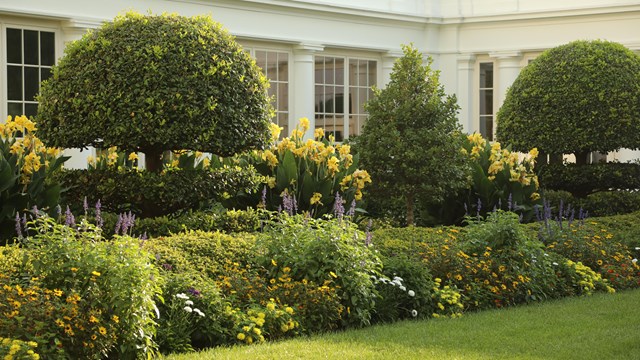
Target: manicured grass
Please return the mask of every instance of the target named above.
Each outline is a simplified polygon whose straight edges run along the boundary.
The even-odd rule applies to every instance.
[[[595,359],[640,359],[640,289],[612,294],[599,294],[588,297],[567,299],[501,310],[494,310],[468,314],[458,319],[434,319],[423,321],[409,321],[357,330],[294,339],[275,343],[214,349],[207,352],[168,356],[172,360],[218,359],[451,359]]]

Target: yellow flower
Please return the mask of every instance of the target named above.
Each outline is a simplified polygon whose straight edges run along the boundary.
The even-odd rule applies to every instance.
[[[361,200],[363,195],[360,189],[357,189],[355,195],[354,194],[354,199],[357,201]]]
[[[203,166],[204,168],[208,168],[210,166],[210,162],[211,162],[209,158],[207,157],[206,157],[202,160]]]
[[[119,323],[119,317],[117,315],[113,315],[112,318],[112,319],[115,323]]]
[[[322,198],[322,194],[317,192],[314,192],[310,200],[310,204],[312,205],[316,204],[323,205],[321,201],[319,200]]]
[[[309,119],[305,117],[304,117],[299,120],[300,126],[301,127],[303,132],[304,132],[309,129]]]
[[[278,164],[278,160],[275,154],[269,150],[265,150],[262,155],[262,159],[267,162],[268,166],[272,168],[273,168]]]
[[[322,128],[316,128],[314,132],[314,138],[319,140],[323,138],[325,134],[324,129]]]
[[[73,272],[77,272],[78,270],[78,268],[74,267],[72,267],[71,270]]]
[[[253,328],[253,332],[257,335],[261,335],[261,330],[258,328]]]
[[[273,259],[272,258],[271,262],[273,266],[277,266],[277,262]]]
[[[100,276],[101,274],[101,273],[96,271],[92,271],[92,275],[96,276]]]
[[[106,332],[106,328],[102,327],[99,327],[99,333],[102,335],[106,335],[107,331]]]
[[[273,303],[268,303],[266,307],[269,311],[274,311],[275,309],[275,304]]]
[[[91,340],[94,340],[94,342],[97,338],[98,337],[94,334],[92,335],[91,336]]]
[[[99,321],[95,316],[91,315],[90,318],[89,322],[93,323],[97,323]]]
[[[128,159],[129,161],[133,161],[138,159],[138,157],[137,153],[133,152],[129,154]]]
[[[53,292],[54,295],[58,297],[62,296],[63,292],[62,291],[58,289],[54,289]]]
[[[529,155],[532,160],[537,158],[537,157],[539,154],[539,152],[537,148],[534,148],[529,151]]]
[[[540,194],[536,192],[535,192],[531,194],[530,198],[535,201],[536,200],[540,199]]]
[[[332,174],[332,175],[339,171],[339,165],[338,167],[339,161],[340,160],[336,157],[332,157],[328,160],[327,164],[327,168],[328,168]]]
[[[291,315],[295,312],[294,311],[293,308],[289,307],[286,307],[285,310],[285,312]]]
[[[272,141],[277,141],[283,128],[274,123],[271,123],[269,127],[270,132]]]

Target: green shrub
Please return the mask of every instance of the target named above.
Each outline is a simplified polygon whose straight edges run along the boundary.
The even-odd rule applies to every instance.
[[[17,339],[32,340],[39,343],[39,351],[42,355],[47,351],[61,352],[73,358],[95,358],[103,354],[118,357],[132,357],[138,355],[155,353],[156,346],[152,339],[155,332],[156,295],[160,293],[158,270],[151,264],[149,255],[139,247],[139,240],[128,237],[118,237],[111,241],[103,241],[97,229],[85,223],[76,229],[56,224],[52,219],[40,218],[35,223],[35,235],[24,238],[23,243],[33,269],[22,283],[26,295],[30,289],[35,300],[29,298],[33,316],[25,318],[32,324],[27,327],[18,316],[8,329]],[[17,283],[12,289],[6,290],[21,293]],[[33,331],[41,326],[47,327],[43,332]]]
[[[373,250],[365,244],[365,235],[356,228],[355,224],[345,220],[336,219],[326,220],[317,220],[300,215],[294,216],[283,215],[268,225],[263,233],[258,238],[259,256],[256,260],[259,265],[269,269],[269,264],[289,267],[292,279],[300,281],[306,280],[320,285],[328,281],[339,287],[338,293],[347,312],[343,318],[343,326],[362,326],[370,324],[377,296],[377,292],[371,276],[380,276],[381,262]],[[277,275],[269,273],[270,278]]]
[[[254,255],[251,251],[254,245],[255,235],[247,234],[237,234],[229,235],[218,232],[214,233],[199,231],[190,231],[170,236],[155,238],[145,241],[143,248],[156,257],[156,263],[163,267],[169,267],[179,273],[192,272],[204,275],[211,279],[216,279],[221,273],[228,258],[243,264],[248,263]]]
[[[523,152],[535,147],[544,154],[576,154],[576,163],[586,164],[588,153],[594,151],[605,153],[623,148],[638,149],[640,145],[640,56],[620,44],[601,40],[587,41],[582,40],[555,47],[544,52],[523,69],[507,92],[504,102],[497,114],[497,136],[499,141],[511,145],[514,150]]]
[[[216,169],[186,169],[170,170],[160,173],[155,173],[133,169],[117,169],[113,168],[80,170],[65,170],[56,178],[71,189],[64,196],[63,203],[77,207],[82,205],[85,199],[94,205],[99,199],[104,210],[117,213],[130,211],[142,217],[155,217],[174,213],[180,211],[204,209],[221,200],[229,193],[233,193],[242,189],[247,192],[256,191],[260,179],[252,168],[225,167]]]
[[[206,16],[185,17],[174,14],[144,15],[129,12],[86,34],[66,47],[65,54],[53,68],[53,76],[43,83],[38,99],[40,107],[38,112],[39,132],[46,143],[67,148],[83,148],[89,146],[104,148],[116,146],[129,152],[144,152],[148,171],[158,172],[162,169],[161,154],[166,150],[198,150],[228,156],[240,151],[262,147],[268,140],[268,126],[273,112],[267,94],[268,81],[253,60],[220,25]]]
[[[615,190],[636,190],[640,189],[640,164],[632,163],[602,163],[585,165],[567,164],[552,164],[541,167],[540,180],[541,186],[546,189],[557,190],[563,190],[569,192],[574,196],[579,198],[583,198],[590,194],[602,191]]]
[[[54,148],[48,148],[35,136],[36,124],[24,116],[8,117],[6,123],[0,124],[0,205],[0,242],[18,236],[15,229],[15,219],[22,212],[35,206],[40,209],[52,212],[59,201],[62,190],[60,183],[52,179],[52,175],[58,172],[68,157],[59,156],[61,150]]]
[[[591,217],[609,216],[625,214],[640,211],[640,192],[636,191],[615,190],[607,191],[602,191],[587,195],[586,199],[573,197],[571,193],[561,190],[544,190],[543,195],[544,200],[554,209],[559,209],[561,200],[564,207],[570,206],[576,210],[582,209],[583,213],[587,213]]]

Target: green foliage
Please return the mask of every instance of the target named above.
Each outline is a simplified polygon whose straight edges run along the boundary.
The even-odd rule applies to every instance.
[[[156,263],[163,267],[168,267],[179,273],[186,272],[199,273],[211,279],[215,279],[220,275],[227,258],[242,263],[247,263],[251,256],[250,250],[256,237],[251,234],[237,234],[229,235],[217,232],[213,233],[198,231],[190,231],[185,233],[164,237],[155,238],[145,241],[144,248],[156,257]]]
[[[581,209],[591,217],[596,216],[607,216],[627,214],[640,211],[640,193],[636,191],[615,190],[609,191],[602,191],[587,195],[586,198],[574,198],[571,193],[561,190],[544,190],[544,200],[553,208],[558,209],[562,200],[564,208],[570,205],[573,209]]]
[[[580,154],[578,162],[586,162],[586,153],[593,151],[608,152],[623,148],[638,149],[640,144],[640,57],[620,44],[598,40],[594,41],[576,41],[545,51],[521,71],[518,77],[506,94],[505,100],[497,115],[497,139],[510,145],[517,151],[527,151],[534,147],[547,154]]]
[[[622,163],[614,162],[612,163],[602,163],[585,165],[567,164],[550,164],[542,167],[540,174],[540,182],[542,187],[546,189],[569,191],[574,197],[584,198],[590,194],[611,189],[624,190],[636,190],[640,189],[640,164],[632,163]]]
[[[413,208],[415,199],[425,199],[432,203],[442,200],[447,192],[466,186],[467,175],[466,159],[460,152],[463,137],[459,136],[460,128],[456,118],[458,107],[455,96],[446,95],[443,87],[439,82],[439,72],[431,70],[432,59],[428,58],[426,65],[423,65],[423,55],[412,46],[403,46],[404,56],[395,63],[389,84],[383,89],[374,89],[375,97],[365,105],[370,116],[357,140],[357,144],[363,167],[370,173],[374,186],[379,187],[384,198],[396,193],[405,199],[408,225],[414,224]]]
[[[168,170],[160,173],[156,173],[134,169],[118,169],[114,168],[77,170],[64,170],[57,175],[56,179],[71,189],[65,193],[63,203],[77,206],[81,205],[86,197],[89,203],[95,204],[99,199],[104,210],[117,213],[130,211],[142,217],[154,217],[174,213],[179,211],[204,209],[225,198],[227,194],[242,190],[248,193],[256,191],[260,179],[252,167],[220,167],[220,168]]]
[[[268,126],[272,111],[266,90],[269,83],[253,60],[218,23],[205,16],[185,17],[173,14],[143,15],[130,12],[107,23],[67,46],[65,55],[53,69],[53,76],[43,84],[39,97],[38,121],[40,134],[46,143],[54,146],[82,148],[88,146],[103,148],[115,146],[128,151],[143,152],[147,155],[147,169],[159,171],[159,157],[163,150],[199,150],[228,156],[240,151],[263,146],[268,140]]]
[[[301,213],[308,212],[316,219],[333,212],[338,192],[343,203],[342,206],[349,208],[362,198],[362,192],[366,184],[371,182],[369,174],[358,168],[358,156],[351,155],[351,147],[346,144],[336,144],[332,138],[325,138],[323,129],[319,128],[315,130],[315,139],[303,141],[303,136],[309,125],[309,120],[304,117],[288,137],[278,140],[281,128],[272,123],[272,144],[267,150],[243,153],[227,159],[217,158],[212,159],[212,166],[250,166],[254,166],[264,178],[261,187],[265,191],[249,193],[241,190],[224,202],[225,206],[234,208],[259,207],[272,211],[285,207],[284,193],[295,200],[297,211]]]
[[[378,276],[381,269],[381,262],[373,250],[365,244],[365,235],[356,228],[355,224],[345,220],[336,219],[326,220],[317,220],[300,215],[292,216],[283,215],[276,221],[270,223],[260,237],[258,245],[262,252],[257,260],[260,265],[267,268],[270,264],[290,267],[291,279],[301,281],[305,280],[319,284],[329,281],[339,287],[338,293],[347,312],[343,319],[345,326],[362,326],[370,324],[377,296],[377,292],[371,276]]]
[[[154,342],[156,309],[155,301],[160,292],[158,270],[150,264],[151,257],[139,248],[139,240],[128,237],[118,237],[111,241],[102,241],[99,230],[84,222],[77,230],[56,223],[50,218],[39,218],[35,224],[35,235],[24,238],[23,243],[33,269],[22,282],[25,289],[32,289],[35,300],[31,301],[33,318],[16,316],[18,323],[10,329],[21,338],[39,342],[39,351],[60,351],[74,358],[97,358],[101,353],[118,358],[149,357],[155,353],[156,347]],[[46,325],[49,332],[43,332],[48,338],[37,338],[39,333],[35,328]],[[28,320],[30,326],[20,322]],[[13,291],[20,292],[16,285]]]
[[[59,156],[59,149],[45,147],[35,135],[35,123],[24,116],[17,116],[13,118],[9,117],[6,123],[0,125],[0,240],[11,238],[15,235],[13,224],[17,213],[36,206],[40,209],[53,210],[58,203],[62,189],[58,181],[51,180],[51,176],[58,172],[68,157]]]

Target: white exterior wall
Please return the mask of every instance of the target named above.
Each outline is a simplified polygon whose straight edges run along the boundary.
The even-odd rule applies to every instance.
[[[629,0],[376,0],[137,0],[87,1],[77,0],[0,0],[0,117],[6,118],[6,56],[3,45],[6,27],[44,28],[56,32],[57,54],[61,55],[66,42],[79,38],[86,30],[129,10],[145,13],[175,12],[184,15],[208,14],[221,23],[247,47],[279,50],[289,53],[289,128],[303,115],[313,121],[314,109],[313,57],[317,55],[336,56],[355,56],[378,61],[378,83],[381,87],[387,82],[395,59],[401,55],[400,45],[412,43],[425,54],[432,56],[447,92],[456,94],[461,107],[460,121],[467,132],[477,131],[479,127],[478,63],[482,61],[493,61],[495,74],[494,113],[503,101],[505,92],[528,61],[546,49],[578,39],[601,39],[619,42],[633,50],[640,51],[640,2]],[[74,157],[68,165],[81,168],[92,151],[69,151]],[[638,153],[623,151],[609,156],[623,161],[639,157]]]

